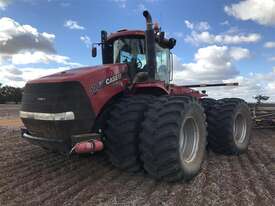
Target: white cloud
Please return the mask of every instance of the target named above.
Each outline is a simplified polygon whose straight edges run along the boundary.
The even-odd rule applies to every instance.
[[[232,34],[230,35],[235,34],[242,33],[240,29],[236,26],[233,26],[229,28],[225,33],[226,34]]]
[[[209,26],[208,22],[204,21],[196,23],[193,23],[187,20],[184,21],[184,22],[187,28],[188,28],[192,30],[201,31],[205,31],[210,29],[210,24]]]
[[[173,68],[175,72],[180,71],[184,70],[183,69],[183,67],[181,57],[180,59],[177,55],[173,54]]]
[[[251,57],[250,56],[250,51],[248,49],[237,47],[233,47],[229,49],[229,55],[233,60],[238,61],[243,59]]]
[[[55,50],[53,44],[54,38],[55,40],[55,35],[44,32],[40,33],[37,29],[29,25],[21,25],[12,19],[7,17],[0,18],[0,55],[9,55],[17,53],[21,51],[30,50],[36,50],[53,53]]]
[[[120,8],[126,8],[127,4],[127,0],[110,0],[113,2],[117,3]]]
[[[268,73],[264,74],[260,73],[255,73],[257,74],[252,74],[244,76],[238,76],[232,79],[222,82],[238,82],[240,86],[234,87],[223,87],[207,88],[203,88],[207,90],[207,93],[210,97],[218,99],[222,98],[231,97],[235,97],[244,99],[249,102],[255,102],[255,99],[253,97],[260,94],[270,96],[270,97],[269,101],[274,102],[275,100],[275,96],[274,91],[275,87],[273,79],[275,78],[275,73]],[[269,76],[271,78],[265,78]]]
[[[206,89],[209,96],[217,99],[229,97],[235,97],[242,98],[250,102],[254,101],[253,96],[260,94],[270,96],[270,101],[275,101],[275,85],[274,81],[275,77],[275,66],[271,72],[265,74],[261,73],[253,73],[246,75],[240,75],[240,73],[234,65],[235,62],[249,57],[250,55],[249,50],[238,47],[214,46],[216,45],[198,49],[194,58],[194,62],[182,64],[180,59],[174,55],[174,83],[181,85],[207,83],[217,83],[222,82],[226,83],[233,82],[237,82],[241,85],[237,87],[224,87],[204,88],[200,88],[200,90]]]
[[[8,85],[18,87],[23,87],[27,81],[41,77],[49,75],[55,73],[70,69],[70,67],[66,67],[50,68],[47,69],[43,68],[36,68],[28,67],[19,69],[14,65],[3,65],[5,66],[0,66],[0,82],[4,85]]]
[[[266,42],[264,45],[265,48],[275,48],[275,42],[273,42],[269,41],[271,42]]]
[[[85,30],[85,27],[84,27],[80,25],[79,25],[77,21],[69,20],[67,20],[64,24],[64,26],[70,29],[75,30]]]
[[[138,12],[143,11],[147,9],[145,5],[141,3],[139,4],[138,5],[136,11]]]
[[[235,62],[245,58],[249,58],[250,54],[249,50],[242,48],[235,47],[231,48],[224,46],[218,46],[214,45],[198,49],[197,53],[196,53],[194,58],[194,62],[182,64],[181,68],[177,62],[177,69],[175,69],[175,73],[174,77],[176,82],[183,82],[183,81],[192,83],[192,82],[200,80],[207,81],[216,81],[228,79],[232,78],[238,75],[239,71],[235,69],[234,62]]]
[[[194,28],[194,24],[187,20],[185,20],[185,24],[187,28],[193,30]]]
[[[46,64],[52,62],[59,64],[74,66],[81,66],[78,63],[70,62],[70,58],[65,56],[59,55],[55,53],[54,44],[55,35],[48,33],[44,32],[40,32],[35,28],[29,25],[22,25],[10,18],[4,17],[0,19],[0,65],[13,63],[17,65],[22,64],[32,64],[41,63]]]
[[[256,33],[253,33],[245,35],[234,35],[224,34],[216,35],[212,34],[207,31],[206,31],[199,33],[195,31],[193,31],[190,36],[189,34],[185,39],[186,42],[191,43],[195,45],[204,44],[217,44],[221,45],[226,44],[236,44],[249,43],[253,43],[257,42],[261,39],[261,35]]]
[[[0,8],[1,10],[5,10],[8,5],[9,4],[10,4],[12,0],[0,0]]]
[[[29,25],[22,25],[10,18],[4,17],[0,19],[0,82],[5,85],[18,86],[22,87],[28,80],[54,73],[73,67],[84,66],[78,63],[71,62],[69,57],[59,55],[55,53],[54,44],[55,35],[48,33],[44,32],[40,32],[35,28]],[[31,67],[27,66],[23,68],[17,65],[37,64],[42,64],[55,63],[62,66],[57,66],[57,68],[48,69],[39,67],[40,68]]]
[[[86,35],[82,36],[81,35],[80,39],[89,49],[92,43],[90,38]]]
[[[23,72],[20,70],[16,68],[12,65],[7,66],[2,68],[6,68],[6,71],[13,75],[21,75]]]
[[[210,24],[209,26],[208,22],[199,22],[199,24],[197,26],[197,30],[202,31],[209,30],[210,28]]]
[[[227,20],[224,21],[220,23],[222,26],[226,26],[230,25],[229,21]]]
[[[274,13],[275,5],[275,0],[243,0],[237,3],[236,3],[229,6],[225,6],[224,11],[229,15],[233,16],[238,19],[243,20],[251,20],[256,22],[262,25],[275,25],[275,11]]]
[[[30,52],[19,53],[12,56],[12,64],[21,64],[19,65],[28,64],[42,63],[46,64],[52,62],[58,63],[61,64],[67,64],[70,58],[69,57],[53,54],[48,54],[43,52],[37,51],[32,53]]]

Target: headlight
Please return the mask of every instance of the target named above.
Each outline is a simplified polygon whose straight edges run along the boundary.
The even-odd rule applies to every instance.
[[[55,121],[75,120],[75,116],[73,112],[71,111],[60,113],[44,113],[32,112],[20,111],[20,116],[21,118],[32,119],[38,120]]]

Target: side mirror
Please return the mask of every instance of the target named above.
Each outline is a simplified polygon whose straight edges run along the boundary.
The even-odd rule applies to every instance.
[[[92,57],[96,57],[97,55],[97,48],[96,47],[92,47]]]
[[[171,38],[169,40],[169,48],[172,49],[173,49],[176,44],[176,39],[172,38]]]

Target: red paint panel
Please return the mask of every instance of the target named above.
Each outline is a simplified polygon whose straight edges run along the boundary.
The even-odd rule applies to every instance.
[[[34,80],[27,82],[30,83],[52,83],[74,81],[79,81],[85,90],[86,93],[90,100],[92,108],[96,115],[98,115],[103,106],[114,96],[124,90],[126,85],[128,81],[126,73],[127,73],[127,64],[111,64],[109,65],[105,65],[92,67],[88,67],[76,69],[69,70],[44,77]],[[106,81],[106,79],[119,74],[122,74],[122,79],[116,81],[108,85],[104,85],[97,93],[93,93],[92,87],[97,84],[101,81]]]
[[[130,36],[139,36],[143,37],[145,36],[145,32],[141,30],[134,30],[128,31],[130,30],[124,30],[126,31],[122,31],[111,33],[108,37],[108,41],[113,41],[113,40],[121,37]]]
[[[170,85],[170,94],[173,95],[188,95],[198,98],[200,98],[204,96],[208,96],[204,94],[203,94],[196,90],[191,89],[186,87],[174,85]]]
[[[112,83],[108,85],[105,85],[101,88],[95,93],[92,91],[92,87],[97,84],[101,81],[106,81],[106,79],[119,74],[125,74],[127,71],[127,65],[121,64],[114,64],[114,65],[106,67],[95,72],[90,74],[88,74],[80,81],[89,97],[94,111],[96,115],[98,115],[103,106],[114,96],[119,93],[123,91],[124,91],[126,84],[127,81],[122,81],[122,79],[119,80]]]
[[[138,89],[141,88],[157,88],[164,91],[164,93],[169,94],[169,92],[166,87],[164,81],[150,81],[152,82],[136,83],[134,87]]]

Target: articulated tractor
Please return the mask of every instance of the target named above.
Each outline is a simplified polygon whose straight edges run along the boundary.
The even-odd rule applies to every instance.
[[[244,100],[236,98],[215,99],[207,98],[205,93],[192,89],[192,87],[219,86],[232,86],[236,84],[228,84],[176,85],[171,83],[173,79],[173,60],[171,51],[176,44],[176,40],[172,38],[166,38],[165,33],[161,31],[157,24],[153,24],[149,11],[143,11],[146,22],[146,30],[122,30],[109,34],[105,31],[101,31],[101,42],[93,44],[92,56],[96,56],[99,45],[102,53],[102,65],[73,69],[47,76],[27,82],[25,87],[20,115],[25,127],[21,131],[23,138],[50,151],[72,154],[93,153],[103,150],[109,158],[111,163],[120,169],[132,172],[144,171],[154,178],[166,181],[189,180],[199,172],[206,153],[206,146],[215,152],[230,155],[238,155],[246,151],[248,147],[252,122],[248,105]]]

